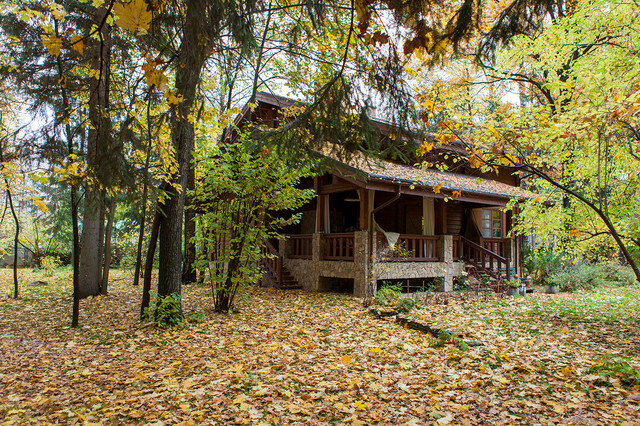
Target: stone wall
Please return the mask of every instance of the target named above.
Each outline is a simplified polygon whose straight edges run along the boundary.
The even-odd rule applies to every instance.
[[[312,259],[289,259],[290,247],[288,241],[280,241],[280,252],[284,259],[284,265],[305,289],[311,291],[321,291],[321,278],[345,278],[354,280],[354,296],[363,297],[367,296],[367,285],[371,284],[370,296],[374,296],[377,279],[399,279],[444,277],[444,291],[453,291],[453,277],[461,275],[464,270],[464,262],[453,262],[453,243],[452,236],[446,235],[439,239],[437,249],[444,262],[375,262],[373,277],[370,275],[369,238],[368,231],[357,231],[354,236],[354,261],[329,261],[320,259],[323,251],[321,234],[314,234],[312,242]]]
[[[441,262],[380,262],[375,264],[374,268],[376,279],[401,279],[422,278],[445,277],[446,275],[457,276],[462,275],[464,268],[464,262],[455,262],[448,264]]]
[[[320,277],[341,278],[345,278],[354,279],[354,294],[355,290],[356,266],[354,262],[338,261],[317,261],[305,259],[284,259],[284,265],[298,281],[302,285],[305,290],[316,291],[320,291]]]

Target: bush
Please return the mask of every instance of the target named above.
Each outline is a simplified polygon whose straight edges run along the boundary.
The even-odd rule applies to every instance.
[[[55,256],[46,256],[40,259],[40,268],[44,271],[47,276],[50,276],[54,274],[56,270],[61,264],[60,260]]]
[[[548,279],[554,274],[560,272],[562,265],[562,256],[549,247],[544,247],[537,250],[532,250],[525,254],[525,267],[536,280],[538,282],[542,284],[549,284]]]
[[[635,284],[636,280],[636,277],[633,271],[630,267],[621,265],[617,263],[613,262],[607,262],[599,265],[605,279],[609,282],[613,284],[617,284],[622,286]]]
[[[233,312],[236,296],[249,286],[258,282],[264,273],[271,273],[267,260],[270,256],[264,248],[270,239],[279,239],[278,231],[285,227],[300,222],[301,214],[277,213],[281,211],[294,211],[313,198],[315,192],[311,189],[298,189],[301,179],[312,174],[309,164],[290,164],[278,151],[265,148],[261,151],[252,150],[253,141],[247,135],[243,135],[238,143],[228,143],[203,150],[196,156],[197,172],[202,177],[196,190],[191,193],[198,208],[196,212],[196,233],[191,242],[200,248],[194,265],[211,289],[214,311],[221,313]]]
[[[170,327],[180,325],[184,319],[181,307],[181,295],[174,293],[164,297],[157,295],[157,293],[152,292],[152,296],[155,296],[155,306],[153,312],[150,313],[147,307],[145,314],[159,327]]]
[[[378,291],[375,297],[375,301],[379,304],[385,306],[395,305],[401,296],[401,289],[399,286],[387,283],[385,283]]]
[[[398,312],[406,314],[410,312],[417,306],[417,302],[416,300],[412,298],[407,297],[405,298],[400,298],[397,302],[396,301],[395,308]]]
[[[567,292],[592,290],[597,287],[607,285],[615,285],[620,286],[633,284],[635,281],[635,276],[630,268],[613,263],[605,263],[601,264],[580,264],[566,268],[559,272],[552,274],[547,280],[547,284],[559,286],[560,291]]]

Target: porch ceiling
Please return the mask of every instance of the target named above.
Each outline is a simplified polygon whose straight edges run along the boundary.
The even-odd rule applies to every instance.
[[[343,167],[342,175],[347,178],[351,177],[357,180],[374,181],[395,184],[415,185],[414,192],[426,195],[435,196],[434,187],[440,184],[442,185],[440,191],[450,196],[453,191],[459,191],[461,200],[471,195],[474,199],[479,196],[507,199],[511,198],[524,199],[531,199],[536,198],[537,194],[527,190],[490,179],[484,179],[460,174],[429,169],[423,169],[394,163],[369,157],[361,153],[356,153],[349,159],[339,158],[332,146],[327,144],[321,151],[322,155],[335,161]]]

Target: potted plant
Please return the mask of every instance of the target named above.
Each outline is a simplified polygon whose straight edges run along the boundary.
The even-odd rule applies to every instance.
[[[521,289],[522,285],[519,279],[515,278],[514,278],[507,280],[506,283],[505,283],[507,287],[506,291],[507,295],[512,296],[520,295],[521,293]]]
[[[545,293],[550,294],[558,294],[559,292],[559,287],[558,283],[552,280],[549,279],[545,281]]]

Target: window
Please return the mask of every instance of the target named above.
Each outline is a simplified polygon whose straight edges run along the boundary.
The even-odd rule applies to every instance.
[[[502,229],[501,212],[498,210],[486,209],[482,209],[482,234],[483,238],[487,238],[496,237],[498,238],[502,236]]]

